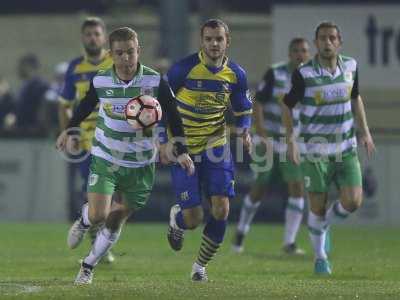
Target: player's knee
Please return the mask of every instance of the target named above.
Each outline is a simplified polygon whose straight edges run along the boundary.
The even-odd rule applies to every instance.
[[[292,197],[298,198],[303,197],[304,193],[303,185],[302,182],[297,182],[297,181],[295,182],[291,182],[288,184],[289,194]]]
[[[261,201],[264,193],[264,189],[259,186],[254,186],[250,191],[250,198],[253,203],[256,203]]]
[[[94,213],[89,213],[89,219],[93,227],[94,226],[99,225],[105,222],[106,218],[106,213],[104,212],[98,212]]]
[[[112,231],[113,232],[115,232],[119,230],[119,229],[129,216],[130,214],[130,212],[126,210],[124,210],[120,209],[122,210],[117,210],[111,211],[106,220],[106,227]]]
[[[203,215],[203,211],[200,207],[197,207],[193,208],[184,210],[183,215],[185,224],[188,230],[189,229],[194,229],[196,228],[202,223],[204,214]]]
[[[362,202],[362,196],[360,195],[361,196],[354,197],[350,199],[349,200],[342,203],[342,205],[348,212],[352,213],[354,212],[361,206]]]
[[[351,213],[355,211],[361,206],[362,202],[362,189],[360,188],[355,188],[347,191],[346,191],[342,197],[341,202],[342,205],[347,211]]]
[[[213,217],[217,220],[225,220],[228,218],[229,212],[229,204],[225,204],[225,203],[222,205],[214,205],[212,208],[212,213]]]
[[[326,212],[326,208],[323,206],[319,206],[321,207],[310,207],[310,210],[314,215],[322,217],[325,216]]]

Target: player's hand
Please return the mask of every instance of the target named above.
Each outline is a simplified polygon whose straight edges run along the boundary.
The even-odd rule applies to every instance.
[[[297,143],[295,142],[297,141],[291,141],[289,142],[288,143],[288,154],[289,160],[295,164],[296,165],[300,165],[300,156]]]
[[[371,158],[373,154],[376,150],[374,142],[370,133],[369,132],[366,134],[361,135],[359,140],[360,144],[364,146],[366,149],[367,155],[369,160]]]
[[[68,135],[66,130],[65,130],[61,132],[61,133],[58,137],[56,141],[56,149],[60,151],[65,151],[65,150],[67,146],[68,139]]]
[[[252,139],[250,134],[248,130],[249,129],[245,129],[245,131],[237,136],[242,140],[242,142],[244,147],[246,151],[250,154],[251,154],[252,148]]]
[[[58,137],[56,143],[56,149],[60,151],[66,152],[70,154],[75,154],[79,153],[80,149],[79,148],[79,138],[77,138],[77,136],[70,135],[68,134],[68,130],[64,130]]]
[[[185,154],[182,154],[177,157],[177,161],[182,168],[186,170],[188,175],[190,176],[194,174],[195,168],[193,161],[187,153],[183,153]]]

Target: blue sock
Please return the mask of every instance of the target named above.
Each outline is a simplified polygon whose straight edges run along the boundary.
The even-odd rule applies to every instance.
[[[223,241],[226,229],[227,224],[227,220],[217,220],[211,215],[204,229],[203,234],[213,241],[214,243],[219,244]]]
[[[177,224],[179,228],[186,230],[187,228],[184,221],[182,211],[179,211],[176,216],[175,221],[176,219],[176,224]]]

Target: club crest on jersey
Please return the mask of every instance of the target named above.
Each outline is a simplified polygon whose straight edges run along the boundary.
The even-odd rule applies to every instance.
[[[323,103],[323,96],[322,91],[315,91],[314,96],[315,101],[317,105],[319,105]]]
[[[113,96],[114,95],[114,91],[110,89],[105,91],[107,97],[108,96]]]
[[[120,119],[124,119],[125,110],[125,106],[121,104],[113,104],[109,102],[107,102],[103,104],[103,109],[107,116],[114,118]]]
[[[154,96],[153,93],[153,88],[151,87],[141,87],[140,92],[141,95],[145,95]]]

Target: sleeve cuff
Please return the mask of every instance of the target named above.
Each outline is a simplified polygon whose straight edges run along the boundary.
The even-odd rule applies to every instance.
[[[177,156],[182,155],[180,154],[188,153],[187,147],[183,144],[180,142],[176,142],[175,145],[176,152]]]
[[[164,124],[159,123],[158,127],[157,128],[157,136],[160,143],[161,144],[166,144],[168,141],[168,136],[166,126],[165,128]]]

